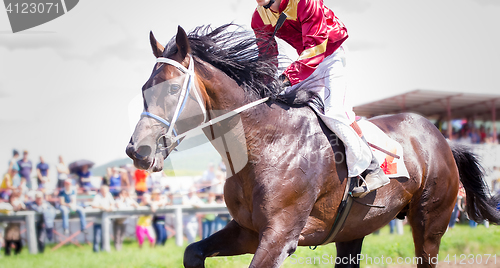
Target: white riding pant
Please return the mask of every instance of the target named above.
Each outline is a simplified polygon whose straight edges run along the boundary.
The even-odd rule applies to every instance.
[[[355,115],[353,111],[347,95],[346,82],[346,60],[344,48],[342,46],[332,54],[324,59],[318,66],[311,76],[297,85],[290,87],[287,91],[295,89],[297,87],[304,87],[317,93],[324,103],[325,114],[316,111],[326,125],[341,139],[345,146],[346,150],[345,160],[347,164],[349,177],[354,177],[360,175],[370,164],[372,157],[371,149],[362,140],[350,125],[355,121]]]

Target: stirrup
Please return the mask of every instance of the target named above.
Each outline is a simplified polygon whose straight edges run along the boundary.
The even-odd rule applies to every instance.
[[[376,184],[375,182],[374,187],[369,187],[369,183],[361,176],[357,176],[364,182],[359,186],[354,188],[352,192],[352,196],[358,198],[362,198],[366,196],[369,193],[390,183],[390,179],[384,174],[383,176],[385,176],[385,181],[383,177],[379,177],[376,179],[380,180]],[[381,170],[377,171],[380,172],[384,172]],[[355,192],[357,190],[360,192]]]
[[[365,186],[367,191],[370,192],[370,190],[368,186],[368,184],[363,176],[359,175],[358,176],[357,175],[358,179],[362,181],[362,183],[357,187],[354,188],[362,187],[363,186],[363,182],[364,184]],[[359,185],[359,180],[358,183]]]
[[[359,175],[356,177],[358,180],[358,186],[354,188],[353,189],[352,196],[356,198],[361,198],[365,196],[367,194],[371,192],[370,187],[369,189],[368,184],[366,181],[363,176]],[[355,189],[359,189],[360,188],[364,188],[364,192],[359,192],[361,193],[355,194],[354,191]],[[359,180],[361,180],[362,181],[360,185]]]

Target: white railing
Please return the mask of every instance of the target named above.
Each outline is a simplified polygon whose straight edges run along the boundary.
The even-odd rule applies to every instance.
[[[183,214],[210,213],[228,213],[227,207],[224,205],[205,205],[196,207],[185,205],[174,205],[156,209],[155,214],[173,214],[175,218],[176,245],[181,246],[183,245]],[[138,207],[140,208],[123,209],[115,210],[108,212],[90,208],[86,208],[85,211],[86,217],[93,218],[101,218],[102,222],[102,228],[103,250],[110,252],[110,220],[114,218],[121,218],[139,215],[153,214],[149,207]],[[39,216],[40,214],[34,211],[20,211],[7,214],[0,214],[0,221],[24,221],[26,226],[28,249],[30,253],[34,254],[38,253],[35,228],[35,217]],[[70,214],[71,218],[79,216],[75,214]]]

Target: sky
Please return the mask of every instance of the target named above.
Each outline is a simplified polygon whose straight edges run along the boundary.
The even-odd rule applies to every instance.
[[[232,21],[250,30],[250,19],[257,3],[253,0],[209,1],[203,0],[93,1],[85,0],[61,17],[32,29],[13,34],[6,13],[0,9],[0,163],[5,163],[5,168],[0,165],[0,173],[5,172],[12,149],[28,150],[32,161],[36,164],[40,155],[50,164],[55,163],[58,155],[62,155],[67,163],[82,158],[89,159],[99,164],[126,157],[125,148],[141,111],[134,106],[144,83],[148,78],[155,62],[148,39],[149,31],[153,31],[160,42],[165,43],[175,35],[178,24],[188,31],[197,26],[211,24],[215,27]],[[418,89],[482,93],[500,93],[500,0],[425,0],[419,1],[397,0],[323,0],[347,26],[350,37],[345,44],[348,48],[349,90],[354,97],[352,104],[357,105]],[[284,52],[293,59],[296,55],[293,50],[284,46]]]

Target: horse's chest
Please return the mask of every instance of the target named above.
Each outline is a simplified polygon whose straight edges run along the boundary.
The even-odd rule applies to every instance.
[[[224,187],[224,191],[225,201],[229,211],[234,220],[240,225],[253,230],[252,217],[252,198],[251,194],[245,188],[249,187],[242,183],[237,179],[233,177],[227,179]]]

